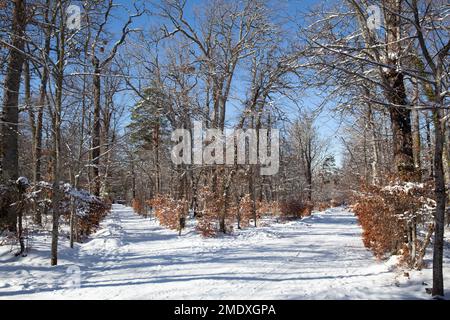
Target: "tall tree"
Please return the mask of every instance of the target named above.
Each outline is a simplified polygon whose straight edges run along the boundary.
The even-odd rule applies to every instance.
[[[411,75],[404,66],[405,47],[408,45],[407,40],[402,37],[404,25],[401,21],[403,10],[402,0],[380,0],[376,2],[383,19],[383,31],[379,31],[375,28],[369,28],[369,2],[361,0],[346,0],[354,20],[340,19],[348,13],[339,12],[332,15],[323,11],[324,19],[312,22],[306,41],[311,44],[312,49],[309,53],[311,60],[310,64],[318,66],[318,72],[329,71],[330,75],[334,75],[336,83],[332,83],[332,78],[325,79],[321,76],[317,81],[322,85],[339,87],[343,90],[356,86],[369,83],[384,94],[384,99],[379,97],[375,91],[370,92],[370,96],[361,96],[367,102],[386,107],[390,115],[394,156],[394,163],[397,173],[404,179],[416,179],[412,143],[411,115],[410,104],[406,96],[405,75]],[[339,27],[335,27],[335,23],[339,23]]]
[[[110,18],[111,11],[115,6],[112,0],[109,0],[106,6],[102,21],[101,21],[93,39],[91,46],[91,61],[93,69],[93,102],[94,106],[92,128],[92,158],[94,190],[94,194],[98,196],[100,195],[101,187],[100,165],[101,151],[101,83],[102,73],[108,65],[115,57],[119,48],[125,41],[127,36],[130,32],[129,27],[135,17],[142,15],[142,12],[137,12],[133,15],[129,15],[127,22],[123,25],[120,38],[112,47],[109,52],[105,56],[105,42],[102,38],[106,26]],[[88,24],[92,24],[91,17],[87,14]]]
[[[26,0],[15,0],[14,5],[12,20],[10,52],[8,61],[6,77],[4,83],[4,91],[1,124],[1,144],[0,148],[1,154],[1,178],[4,183],[19,178],[19,157],[18,148],[19,96],[22,72],[25,59],[24,49],[25,45],[26,13]],[[8,216],[8,223],[11,229],[15,230],[17,215],[14,209],[10,209]]]
[[[52,233],[51,256],[51,265],[57,265],[58,261],[58,248],[59,224],[62,195],[61,184],[62,170],[61,139],[62,141],[61,130],[62,104],[64,73],[66,54],[66,45],[65,2],[64,0],[59,0],[58,6],[59,18],[59,31],[56,44],[57,62],[54,73],[55,81],[55,104],[52,118],[53,124],[53,174],[52,207]]]
[[[444,282],[442,265],[443,261],[445,215],[447,196],[445,184],[445,179],[443,159],[445,136],[445,130],[444,103],[449,97],[448,57],[450,50],[450,41],[447,34],[446,40],[442,40],[439,36],[441,32],[439,27],[442,20],[439,16],[429,15],[421,16],[421,11],[417,0],[411,0],[410,6],[413,12],[414,20],[414,25],[422,56],[427,65],[432,78],[431,82],[433,95],[430,98],[430,106],[432,111],[435,136],[434,161],[436,209],[435,216],[435,227],[433,261],[433,288],[432,293],[436,296],[444,296]],[[445,4],[436,1],[431,9],[434,9],[438,12],[442,12]],[[433,39],[440,39],[430,44],[426,39],[425,29],[435,38]],[[428,6],[432,6],[431,2]]]

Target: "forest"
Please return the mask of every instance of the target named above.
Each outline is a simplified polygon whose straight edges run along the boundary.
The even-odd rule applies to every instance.
[[[296,244],[284,237],[303,228],[321,228],[320,223],[343,221],[355,217],[352,238],[377,264],[396,256],[396,268],[408,276],[429,270],[426,292],[439,299],[447,296],[443,281],[448,279],[450,207],[448,192],[450,185],[450,6],[447,0],[337,0],[330,1],[220,0],[91,0],[0,0],[0,97],[0,268],[6,277],[0,276],[0,298],[9,294],[8,273],[27,268],[39,252],[49,273],[86,247],[107,226],[112,234],[120,229],[133,241],[151,242],[152,230],[161,230],[158,236],[199,248],[213,241],[225,246],[218,256],[233,250],[232,236],[245,247],[245,239],[257,246],[256,236],[268,242],[267,248],[276,251],[278,240],[287,246]],[[159,253],[156,246],[151,250],[141,242],[138,250],[148,258]],[[321,239],[304,241],[320,247]],[[124,237],[116,252],[126,248]],[[299,248],[298,260],[306,261]],[[309,236],[302,233],[295,242]],[[91,255],[103,254],[96,248]]]

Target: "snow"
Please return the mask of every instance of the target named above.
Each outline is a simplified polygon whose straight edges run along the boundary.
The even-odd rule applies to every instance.
[[[242,299],[246,300],[257,299],[430,299],[424,290],[431,285],[431,269],[404,272],[395,268],[397,256],[383,262],[375,260],[371,252],[364,248],[361,239],[361,230],[354,215],[344,208],[333,208],[301,220],[284,223],[265,221],[266,226],[236,231],[233,235],[225,235],[215,238],[204,239],[195,232],[191,220],[181,237],[175,232],[161,228],[155,220],[136,215],[131,208],[115,204],[111,213],[102,223],[101,229],[91,236],[90,241],[70,249],[66,238],[61,237],[59,266],[49,267],[50,233],[42,232],[34,235],[31,252],[24,258],[13,257],[6,247],[0,247],[0,299]],[[446,284],[450,283],[448,248],[446,248]]]
[[[423,183],[409,182],[405,182],[407,183],[398,184],[387,186],[382,189],[383,191],[387,191],[391,193],[391,194],[395,192],[402,192],[407,194],[410,193],[411,190],[418,189],[422,189],[424,188],[424,184]]]
[[[20,177],[16,180],[16,184],[23,186],[27,186],[30,185],[28,178],[24,177]]]

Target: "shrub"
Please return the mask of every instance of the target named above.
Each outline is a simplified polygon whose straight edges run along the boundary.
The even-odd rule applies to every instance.
[[[200,191],[201,210],[199,211],[197,224],[196,229],[205,237],[212,237],[216,235],[219,228],[220,215],[223,215],[224,202],[223,195],[218,195],[214,192],[208,187],[203,187]]]
[[[70,184],[64,184],[63,188],[64,192],[64,197],[61,203],[61,213],[69,222],[72,206],[75,206],[76,219],[75,238],[79,241],[81,241],[99,228],[101,222],[107,215],[111,208],[111,203],[105,200],[91,194],[87,190],[73,188]]]
[[[201,204],[197,222],[197,230],[205,237],[214,237],[218,232],[231,233],[233,230],[233,225],[236,220],[240,205],[240,203],[236,204],[232,204],[231,198],[225,201],[225,196],[219,186],[222,184],[218,183],[218,187],[214,192],[208,187],[203,187],[200,191],[200,202]],[[239,215],[243,218],[243,212]]]
[[[330,208],[331,207],[331,203],[329,202],[320,202],[316,204],[316,207],[318,211],[324,211]]]
[[[132,207],[133,209],[136,213],[145,217],[147,216],[147,211],[145,207],[145,203],[144,203],[140,200],[138,198],[134,198],[132,201]]]
[[[77,221],[77,226],[76,230],[78,231],[76,238],[80,240],[94,232],[99,228],[101,222],[107,215],[111,208],[111,204],[101,201],[91,203],[83,209],[78,208],[77,213],[78,218]]]
[[[387,253],[395,254],[401,249],[404,238],[405,230],[404,225],[389,206],[384,200],[381,194],[378,194],[373,190],[370,195],[360,199],[353,208],[358,218],[363,230],[363,242],[366,247],[372,250],[377,257],[382,257]]]
[[[85,190],[73,188],[70,184],[64,184],[60,183],[59,190],[62,194],[62,198],[59,202],[59,212],[63,222],[68,223],[73,212],[75,216],[74,232],[75,240],[79,242],[97,230],[101,222],[110,210],[111,204],[104,200],[91,194]],[[41,181],[35,184],[31,184],[27,182],[27,188],[23,190],[23,194],[19,197],[16,196],[16,202],[15,203],[24,216],[31,216],[40,227],[42,227],[40,216],[37,220],[38,215],[44,217],[48,214],[52,213],[53,207],[52,203],[53,185],[45,181]],[[7,199],[3,192],[4,188],[0,185],[0,213],[3,212],[3,203],[12,199],[9,195]],[[0,223],[0,232],[2,227],[2,223]]]
[[[266,215],[276,216],[280,215],[279,204],[277,201],[261,201],[257,203],[257,213],[259,217]]]
[[[237,224],[239,229],[243,227],[248,227],[250,223],[250,220],[254,218],[253,213],[253,203],[249,193],[245,195],[239,199],[239,203],[233,209],[236,215]]]
[[[60,191],[64,194],[59,205],[60,215],[66,223],[69,223],[72,211],[76,214],[75,235],[75,239],[80,242],[86,237],[97,230],[102,220],[104,219],[111,208],[111,204],[104,200],[91,194],[87,191],[82,189],[76,189],[67,183],[60,185]],[[41,181],[37,183],[30,185],[25,194],[24,201],[25,212],[32,212],[35,217],[38,210],[43,216],[52,212],[52,201],[53,185],[47,182]]]
[[[364,187],[362,192],[355,197],[355,203],[352,207],[358,218],[363,230],[363,241],[365,246],[371,250],[380,259],[392,254],[403,254],[402,260],[411,267],[421,267],[424,252],[431,236],[430,231],[420,240],[418,229],[429,230],[432,223],[432,212],[436,204],[432,198],[432,186],[416,183],[402,182],[400,183],[393,183],[385,187]]]
[[[152,206],[154,211],[155,216],[158,220],[161,225],[169,229],[177,230],[181,236],[181,232],[185,227],[186,218],[188,213],[188,204],[186,200],[176,200],[166,195],[160,195],[155,198],[147,202]]]
[[[312,206],[310,204],[306,203],[299,199],[288,199],[290,200],[281,201],[280,206],[281,217],[286,219],[287,218],[300,218],[304,216],[310,215],[312,210]]]

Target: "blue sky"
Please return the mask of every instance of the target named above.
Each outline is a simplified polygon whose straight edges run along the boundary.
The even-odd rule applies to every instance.
[[[319,114],[316,125],[322,138],[330,142],[330,152],[336,156],[337,163],[341,164],[341,155],[343,148],[338,137],[339,133],[338,131],[340,126],[339,116],[329,112],[326,108],[323,112]],[[282,0],[280,1],[275,1],[276,5],[284,8],[287,14],[292,15],[297,11],[303,12],[308,11],[308,8],[323,4],[323,1],[305,0]],[[306,94],[301,96],[301,105],[306,109],[315,110],[323,101],[321,97],[327,93],[315,91],[317,90],[306,90]],[[111,26],[111,31],[119,33],[122,27],[123,23],[127,18],[127,14],[126,10],[115,9],[114,14],[114,22]],[[158,17],[152,17],[151,22],[147,16],[141,17],[135,20],[133,27],[145,29],[150,26],[158,23]],[[242,109],[240,104],[232,100],[229,104],[227,114],[228,120],[232,122],[238,115]],[[282,100],[281,104],[288,117],[294,119],[297,115],[297,107],[286,99]],[[186,17],[190,17],[192,9],[197,6],[201,6],[206,0],[187,0],[187,10]],[[118,101],[131,107],[135,101],[129,94],[122,93],[118,98]],[[241,97],[245,92],[239,92],[239,88],[246,86],[240,85],[243,80],[238,77],[233,83],[234,95]],[[133,2],[124,0],[117,0],[114,2],[133,12]],[[335,0],[326,1],[327,5],[335,3]],[[300,26],[302,21],[296,21]],[[72,2],[77,3],[78,1]]]

